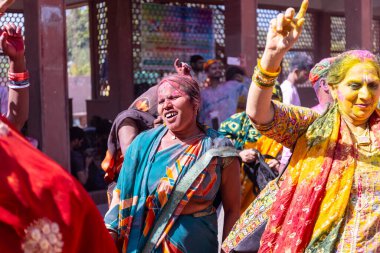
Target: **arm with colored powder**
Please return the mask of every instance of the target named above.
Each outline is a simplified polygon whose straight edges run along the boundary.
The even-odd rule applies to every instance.
[[[6,10],[7,10],[7,8],[11,6],[15,1],[16,0],[0,0],[0,17],[4,15]]]
[[[304,17],[308,6],[308,0],[303,0],[299,13],[296,16],[294,8],[288,8],[285,13],[280,13],[276,18],[271,20],[269,29],[267,35],[266,46],[261,61],[258,62],[258,68],[260,69],[260,73],[266,76],[274,77],[279,74],[281,62],[284,56],[299,38],[305,19]],[[249,90],[246,111],[253,122],[262,125],[272,122],[274,117],[274,110],[271,104],[272,91],[273,87],[263,87],[255,84],[257,82],[252,82]]]

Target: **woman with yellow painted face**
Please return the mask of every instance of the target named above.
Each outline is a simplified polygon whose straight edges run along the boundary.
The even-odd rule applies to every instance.
[[[340,55],[332,65],[327,78],[335,102],[324,115],[319,116],[307,108],[288,106],[271,100],[272,87],[280,71],[280,63],[286,53],[297,40],[301,32],[308,3],[304,0],[298,15],[291,7],[271,21],[264,53],[255,70],[248,98],[247,113],[256,127],[263,134],[274,139],[288,147],[293,147],[293,154],[270,213],[268,222],[261,240],[260,252],[380,252],[380,117],[376,109],[380,94],[380,66],[375,56],[369,52],[360,50],[350,51]]]

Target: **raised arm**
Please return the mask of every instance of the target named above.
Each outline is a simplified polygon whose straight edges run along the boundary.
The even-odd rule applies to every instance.
[[[8,112],[6,116],[9,121],[19,130],[22,128],[28,117],[29,109],[29,75],[26,68],[24,53],[25,51],[23,38],[21,32],[21,27],[17,27],[13,24],[6,24],[2,29],[2,33],[0,39],[0,44],[5,55],[9,56],[9,66],[8,75],[9,81],[8,85],[9,89],[8,102]]]
[[[274,111],[271,105],[271,101],[272,91],[276,78],[280,72],[280,65],[283,58],[286,53],[294,44],[297,40],[301,32],[305,18],[304,18],[308,5],[308,0],[303,0],[300,10],[296,16],[294,8],[288,8],[285,13],[280,13],[276,18],[271,20],[264,52],[261,61],[259,61],[254,74],[252,84],[249,90],[246,111],[248,115],[254,123],[262,125],[273,121]]]
[[[4,15],[6,10],[7,10],[7,8],[11,6],[15,1],[16,0],[0,0],[0,17]]]

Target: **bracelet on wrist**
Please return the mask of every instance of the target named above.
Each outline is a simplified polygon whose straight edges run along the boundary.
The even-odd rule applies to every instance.
[[[8,84],[7,85],[9,88],[14,89],[19,89],[26,88],[30,86],[29,79],[25,79],[27,80],[20,81],[16,81],[10,80]]]
[[[8,77],[10,81],[14,81],[18,82],[28,80],[29,78],[29,72],[27,71],[18,73],[8,72]]]
[[[252,80],[252,81],[255,85],[261,89],[271,89],[275,86],[273,85],[270,86],[268,85],[269,86],[263,85],[259,83],[255,80]]]
[[[281,71],[281,67],[279,67],[278,71],[274,72],[270,72],[263,69],[261,65],[261,59],[257,59],[257,66],[262,75],[263,75],[267,77],[278,77],[278,75],[279,75]]]
[[[277,76],[273,77],[269,77],[263,74],[260,70],[258,66],[256,66],[254,72],[253,77],[252,75],[252,80],[255,84],[261,88],[270,88],[274,86],[276,82],[277,78]]]

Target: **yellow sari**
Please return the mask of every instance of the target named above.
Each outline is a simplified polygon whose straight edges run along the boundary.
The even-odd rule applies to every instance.
[[[274,204],[269,215],[269,220],[261,241],[260,252],[333,252],[336,248],[341,231],[343,227],[352,186],[354,173],[357,165],[358,150],[353,143],[349,129],[341,118],[337,106],[332,107],[325,115],[319,117],[306,108],[286,106],[274,103],[275,112],[274,121],[269,125],[256,127],[264,133],[287,146],[292,146],[295,142],[295,148],[289,165]],[[371,133],[375,135],[376,143],[380,143],[380,116],[374,112],[369,121]],[[380,164],[373,158],[371,164]]]

